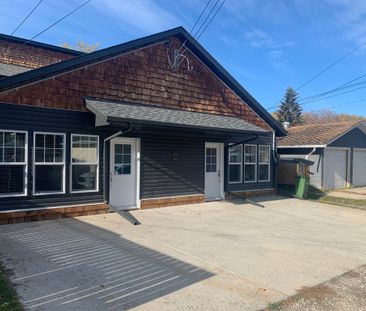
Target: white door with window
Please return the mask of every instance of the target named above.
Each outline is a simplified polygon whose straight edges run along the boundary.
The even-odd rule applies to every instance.
[[[139,146],[139,142],[137,139],[129,138],[114,138],[110,144],[110,205],[120,210],[138,208],[138,173]]]
[[[205,146],[205,200],[215,200],[223,198],[223,172],[223,143],[206,143]]]

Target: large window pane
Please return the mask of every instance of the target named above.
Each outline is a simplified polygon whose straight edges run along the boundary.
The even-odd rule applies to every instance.
[[[244,177],[246,182],[255,182],[256,180],[256,165],[245,165],[244,170]]]
[[[57,193],[64,192],[64,161],[65,149],[64,151],[65,143],[65,134],[37,133],[35,135],[35,152],[34,157],[35,161],[34,178],[34,193],[38,194]]]
[[[71,152],[72,158],[72,172],[71,176],[72,182],[71,190],[74,192],[81,191],[90,191],[97,190],[98,166],[98,137],[94,136],[82,135],[72,135],[72,143],[71,141],[72,148]],[[119,152],[115,154],[115,163],[121,164],[123,163],[122,145]],[[122,164],[121,165],[120,169],[122,173]]]
[[[76,165],[76,164],[72,166],[72,191],[80,191],[95,190],[96,188],[96,179],[97,165]]]
[[[268,181],[269,179],[269,165],[259,165],[259,180],[262,181]]]
[[[259,149],[259,181],[269,181],[270,179],[270,146],[265,146],[260,146]]]
[[[25,165],[0,165],[0,195],[8,194],[10,195],[19,194],[23,194],[24,192],[25,169]]]
[[[229,181],[232,182],[240,182],[241,180],[241,165],[239,164],[233,164],[228,167],[230,167],[229,172]]]
[[[35,168],[35,193],[43,193],[52,192],[50,193],[59,192],[63,192],[63,165],[37,165]]]
[[[0,196],[7,196],[25,194],[26,162],[26,133],[22,132],[0,131]]]
[[[236,145],[232,147],[229,147],[229,183],[237,183],[242,181],[242,145]]]

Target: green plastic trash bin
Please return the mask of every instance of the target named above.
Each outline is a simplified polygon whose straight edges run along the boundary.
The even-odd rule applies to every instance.
[[[297,176],[296,178],[295,193],[296,197],[304,199],[307,199],[308,197],[308,193],[310,178],[307,176]]]

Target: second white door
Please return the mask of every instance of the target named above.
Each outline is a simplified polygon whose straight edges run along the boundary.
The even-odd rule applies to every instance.
[[[222,199],[223,193],[223,169],[222,165],[223,155],[223,143],[206,143],[205,146],[205,200],[213,200]]]

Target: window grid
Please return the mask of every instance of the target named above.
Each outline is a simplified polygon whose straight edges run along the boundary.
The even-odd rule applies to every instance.
[[[217,148],[211,148],[207,147],[206,150],[206,172],[210,173],[211,172],[216,172],[217,170]]]
[[[38,132],[34,132],[33,137],[33,195],[41,195],[64,194],[65,192],[65,161],[66,139],[66,134],[64,133]],[[36,191],[36,170],[38,166],[43,167],[50,166],[54,166],[61,167],[61,191]],[[52,150],[52,155],[53,161],[46,161],[46,152]],[[46,139],[51,139],[49,138],[53,137],[53,144],[52,148],[46,146]],[[39,146],[37,138],[43,137],[43,146]],[[42,154],[42,152],[38,152],[36,151],[43,150],[43,162],[36,159]],[[57,151],[61,151],[61,160],[56,160]],[[61,147],[56,146],[57,142]],[[61,138],[61,141],[57,140]]]
[[[114,145],[114,170],[113,174],[116,175],[129,175],[131,174],[132,156],[132,145],[127,143],[121,144],[119,143]]]
[[[99,136],[94,135],[72,134],[71,137],[71,150],[70,155],[71,153],[70,178],[70,193],[91,192],[95,192],[99,191]],[[86,190],[77,190],[73,189],[73,167],[77,166],[96,166],[95,172],[95,188]],[[87,142],[87,146],[89,150],[90,147],[94,147],[94,142],[96,150],[94,155],[90,157],[90,153],[88,154],[87,161],[83,162],[81,161],[77,161],[74,157],[74,148],[81,147],[81,141]],[[79,139],[79,145],[73,141],[74,139]],[[93,162],[93,158],[95,159]]]
[[[244,147],[244,182],[256,182],[257,180],[257,145],[250,144],[246,144]],[[254,168],[254,177],[251,179],[247,179],[247,173],[246,175],[247,169],[250,167]],[[248,153],[248,149],[252,149],[249,151]]]
[[[260,145],[259,148],[259,182],[269,182],[270,180],[270,146],[268,145]],[[264,167],[268,167],[267,168],[266,172],[267,178],[261,178],[261,174],[262,170],[260,170]]]
[[[229,175],[228,173],[229,183],[232,184],[237,183],[241,183],[242,181],[242,145],[240,144],[241,145],[236,145],[232,147],[229,146],[228,150],[229,156],[228,154],[229,159],[228,164],[229,162]],[[232,180],[232,177],[231,170],[235,168],[239,170],[238,179],[236,180]]]
[[[27,163],[28,153],[28,131],[6,130],[0,130],[0,166],[20,166],[24,168],[22,170],[24,175],[23,182],[23,192],[7,193],[1,193],[0,197],[4,197],[27,196],[27,179],[28,167]],[[13,146],[9,147],[6,146],[6,137],[10,135],[14,135]],[[13,154],[12,161],[8,161],[7,154],[8,149],[13,149]],[[21,151],[20,155],[17,153]],[[23,136],[23,139],[20,138]]]

